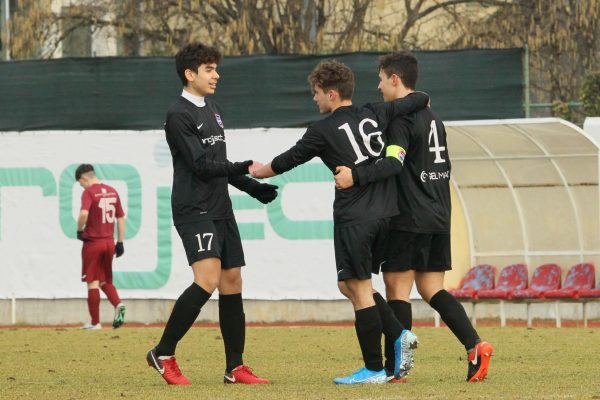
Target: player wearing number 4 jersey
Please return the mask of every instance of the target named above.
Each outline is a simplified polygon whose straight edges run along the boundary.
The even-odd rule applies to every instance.
[[[390,217],[398,213],[397,204],[389,199],[397,197],[396,184],[392,178],[374,184],[343,191],[336,189],[333,207],[334,229],[334,247],[339,291],[352,301],[356,319],[355,326],[365,366],[349,376],[334,379],[337,384],[383,383],[388,380],[382,364],[381,342],[382,333],[397,344],[394,371],[395,377],[403,377],[411,367],[412,350],[417,344],[416,336],[412,332],[404,331],[392,311],[382,297],[374,297],[371,282],[371,270],[380,263]],[[296,145],[273,159],[271,163],[255,171],[252,175],[258,179],[281,174],[315,157],[319,157],[333,173],[338,165],[371,165],[379,161],[385,148],[382,132],[393,117],[423,109],[428,103],[428,96],[422,93],[416,93],[394,102],[371,104],[361,107],[352,105],[354,78],[351,70],[345,65],[331,59],[318,64],[308,78],[316,102],[321,113],[332,113],[327,117],[311,125]]]
[[[411,326],[410,292],[414,281],[422,298],[438,312],[445,323],[466,348],[469,360],[467,378],[469,382],[482,380],[487,376],[489,362],[493,349],[489,343],[481,341],[460,303],[449,293],[443,289],[444,272],[451,269],[450,226],[451,207],[449,182],[451,166],[447,148],[445,127],[442,122],[429,107],[413,113],[397,117],[388,127],[386,158],[376,165],[358,165],[351,171],[345,167],[340,167],[336,180],[337,187],[349,190],[389,179],[391,173],[395,174],[398,184],[398,198],[399,214],[392,219],[390,236],[384,261],[381,266],[386,287],[387,299],[399,320],[407,327]],[[418,75],[417,59],[410,52],[396,52],[380,58],[379,87],[385,100],[392,100],[411,95],[415,88]],[[386,370],[392,370],[394,354],[392,345],[386,341]]]
[[[225,350],[226,367],[224,377],[224,383],[261,384],[269,383],[267,379],[257,377],[248,366],[243,365],[243,355],[245,342],[245,318],[241,293],[242,289],[241,267],[245,265],[242,244],[228,192],[229,183],[265,204],[277,197],[276,186],[260,183],[245,176],[253,166],[252,160],[233,163],[227,160],[224,126],[220,107],[205,97],[214,93],[219,79],[217,67],[222,55],[214,48],[198,43],[190,43],[176,54],[176,69],[184,88],[181,96],[168,111],[165,126],[166,138],[172,155],[173,165],[172,211],[174,224],[181,239],[195,280],[177,299],[158,345],[147,353],[147,363],[157,370],[168,384],[187,385],[191,382],[180,370],[175,357],[176,346],[195,321],[204,305],[215,290],[219,291],[219,319]]]
[[[117,329],[124,323],[125,305],[121,302],[116,289],[112,282],[112,264],[113,256],[120,257],[124,252],[123,244],[125,227],[124,214],[118,193],[115,189],[99,181],[91,164],[82,164],[76,169],[75,178],[84,189],[82,196],[81,207],[77,225],[77,238],[83,241],[82,258],[82,281],[87,283],[88,291],[88,307],[91,318],[90,324],[83,325],[82,329],[89,330],[101,330],[99,315],[100,295],[99,290],[103,291],[115,309],[112,327]],[[117,243],[114,242],[114,235],[115,221],[117,226]]]

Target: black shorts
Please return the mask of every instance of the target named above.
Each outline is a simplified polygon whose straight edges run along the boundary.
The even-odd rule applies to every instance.
[[[221,259],[221,268],[226,269],[244,266],[245,262],[241,239],[235,218],[231,218],[224,220],[212,220],[195,222],[176,225],[176,229],[182,241],[190,267],[195,262],[208,258],[215,257]]]
[[[371,279],[371,275],[374,270],[379,268],[379,265],[383,259],[389,226],[390,218],[372,220],[362,223],[343,227],[334,226],[334,245],[336,265],[338,281],[342,281],[350,279],[361,279],[359,280]]]
[[[451,247],[450,234],[429,234],[395,230],[391,230],[385,252],[385,260],[381,266],[382,272],[401,272],[410,270],[414,270],[418,272],[438,272],[451,270]]]

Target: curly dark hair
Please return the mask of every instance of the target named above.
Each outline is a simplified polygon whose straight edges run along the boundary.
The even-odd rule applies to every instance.
[[[176,63],[176,71],[183,85],[186,86],[188,82],[185,76],[185,70],[189,69],[196,72],[201,64],[219,63],[222,57],[221,53],[214,47],[207,46],[199,42],[194,42],[188,44],[178,51],[175,57]]]
[[[324,60],[319,63],[310,74],[307,78],[312,90],[318,85],[323,91],[335,90],[339,93],[341,100],[347,100],[352,98],[355,83],[354,80],[354,75],[351,69],[346,64],[333,60]]]
[[[415,56],[411,53],[407,51],[400,51],[381,56],[379,59],[379,69],[384,71],[388,78],[392,75],[395,74],[400,77],[403,85],[409,89],[415,90],[416,84],[418,77],[418,62]]]

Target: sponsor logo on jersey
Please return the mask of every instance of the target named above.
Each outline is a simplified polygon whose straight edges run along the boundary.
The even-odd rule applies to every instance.
[[[211,136],[207,138],[202,138],[202,143],[204,144],[208,143],[211,146],[220,141],[225,142],[225,139],[223,135],[219,135],[215,136]]]
[[[219,126],[223,129],[224,129],[224,126],[221,118],[219,114],[215,113],[214,113],[216,120]]]
[[[420,176],[421,181],[423,182],[439,180],[449,179],[450,177],[450,171],[429,171],[431,172],[425,171],[421,171]]]

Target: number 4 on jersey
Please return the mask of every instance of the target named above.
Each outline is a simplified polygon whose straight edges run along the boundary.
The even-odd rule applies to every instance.
[[[435,120],[431,121],[431,126],[429,134],[428,143],[431,144],[431,140],[433,135],[433,147],[429,147],[429,152],[435,152],[436,156],[434,162],[435,163],[442,163],[446,160],[442,158],[441,153],[446,150],[445,146],[440,146],[439,141],[437,129],[436,125]]]

